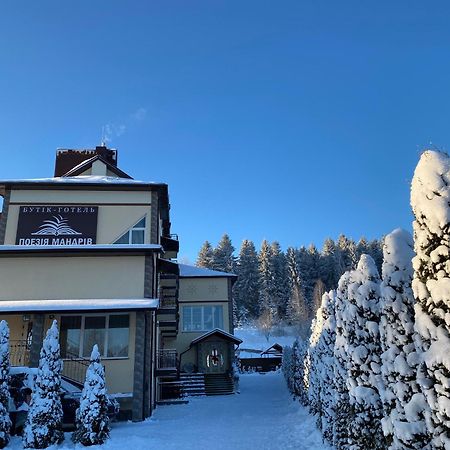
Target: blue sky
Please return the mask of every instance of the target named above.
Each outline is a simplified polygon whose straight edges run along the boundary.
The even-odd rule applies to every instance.
[[[228,232],[237,248],[243,238],[253,239],[258,246],[263,238],[280,241],[283,247],[322,243],[327,236],[378,237],[399,226],[410,229],[409,183],[421,150],[429,145],[448,150],[450,139],[450,6],[445,2],[401,1],[210,1],[69,1],[3,2],[0,11],[0,178],[51,176],[57,147],[92,147],[100,142],[102,127],[108,125],[109,145],[119,149],[119,166],[137,179],[168,182],[170,188],[173,230],[181,236],[181,256],[194,260],[198,249],[206,238],[215,244],[224,232]]]

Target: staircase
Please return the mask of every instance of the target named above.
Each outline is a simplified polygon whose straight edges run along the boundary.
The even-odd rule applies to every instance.
[[[207,396],[218,395],[228,395],[234,393],[234,385],[233,380],[230,374],[205,374],[204,378],[205,380],[205,392]]]
[[[182,373],[180,376],[180,389],[181,397],[196,396],[206,396],[205,387],[205,375],[201,373],[194,373],[190,374]]]

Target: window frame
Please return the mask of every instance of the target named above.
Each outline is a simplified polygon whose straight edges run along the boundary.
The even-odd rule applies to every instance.
[[[83,355],[84,339],[85,325],[85,321],[86,317],[105,317],[105,333],[103,345],[104,349],[104,354],[100,355],[102,360],[125,360],[130,358],[130,342],[131,318],[131,314],[128,312],[118,312],[114,313],[96,313],[81,315],[83,314],[65,314],[60,317],[81,317],[80,337],[79,344],[79,350],[77,358],[81,360],[90,358],[90,353],[87,357]],[[108,352],[109,330],[110,330],[109,325],[111,315],[112,316],[119,316],[121,315],[127,315],[129,320],[128,333],[128,352],[127,356],[107,356]],[[61,357],[63,360],[72,359],[72,358]]]
[[[206,332],[211,331],[217,328],[223,329],[224,325],[224,309],[223,305],[213,304],[215,305],[182,305],[182,323],[181,332],[185,333],[189,333]],[[192,329],[194,324],[193,320],[194,316],[193,312],[193,308],[201,308],[201,329]],[[205,308],[213,308],[211,313],[212,317],[212,328],[205,329]],[[186,329],[185,312],[188,307],[191,310],[190,315],[190,322],[191,329]],[[220,319],[221,317],[221,324],[216,323],[215,313],[219,308],[221,312]]]
[[[113,243],[113,244],[120,245],[141,245],[145,244],[145,234],[147,223],[147,215],[145,215],[139,219],[135,224],[126,231],[119,236]],[[135,244],[132,242],[133,238],[133,231],[142,231],[144,235],[143,238],[143,243],[141,244]],[[129,237],[128,238],[128,242],[127,243],[123,243],[121,244],[116,241],[118,241],[124,237],[125,236]],[[144,221],[144,226],[142,227],[137,227],[137,226],[143,219]]]

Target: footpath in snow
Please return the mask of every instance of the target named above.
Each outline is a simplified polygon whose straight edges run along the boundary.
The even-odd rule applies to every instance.
[[[152,418],[142,423],[117,423],[112,426],[111,439],[102,447],[93,446],[92,449],[99,448],[106,450],[140,449],[215,450],[253,449],[260,450],[283,450],[288,449],[311,450],[326,450],[330,448],[322,442],[320,431],[316,429],[314,420],[297,401],[293,401],[287,390],[283,375],[279,373],[271,373],[263,375],[257,374],[242,375],[240,381],[240,394],[235,395],[198,398],[194,398],[186,405],[162,406],[157,408]],[[86,447],[76,446],[70,442],[70,434],[66,434],[66,443],[51,449],[78,449]],[[22,448],[19,438],[14,438],[8,448],[16,450]]]

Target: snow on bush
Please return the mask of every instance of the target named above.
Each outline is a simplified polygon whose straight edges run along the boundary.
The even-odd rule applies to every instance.
[[[0,323],[0,448],[4,448],[9,443],[10,437],[11,422],[8,411],[10,399],[9,388],[9,378],[10,364],[9,360],[10,356],[9,349],[9,328],[6,321],[2,320]]]
[[[335,292],[331,291],[322,295],[322,302],[320,307],[317,312],[310,340],[310,346],[308,350],[310,361],[308,392],[309,405],[311,413],[317,415],[317,427],[322,430],[324,438],[331,443],[333,435],[334,407],[335,394],[334,385],[334,353],[335,333],[334,302]]]
[[[292,347],[284,347],[283,352],[282,369],[287,382],[288,388],[293,395],[298,398],[303,405],[307,405],[308,401],[308,396],[305,384],[304,362],[306,355],[307,348],[305,343],[299,339],[296,339]]]
[[[383,353],[381,370],[384,387],[383,399],[385,415],[383,422],[383,430],[389,444],[389,448],[394,450],[409,449],[422,450],[428,448],[429,441],[423,412],[426,408],[426,403],[416,379],[417,363],[417,356],[414,343],[414,299],[411,286],[413,272],[412,259],[414,255],[413,246],[413,239],[409,233],[400,229],[396,229],[390,234],[386,236],[384,243],[384,260],[382,270],[381,299],[382,297],[380,328],[380,334]]]
[[[432,436],[432,449],[450,449],[450,269],[450,160],[447,154],[435,151],[426,151],[422,155],[414,173],[411,189],[411,204],[415,218],[413,225],[416,256],[413,261],[414,272],[413,291],[416,299],[415,312],[415,329],[417,333],[416,343],[420,359],[420,366],[418,379],[430,409],[426,417],[428,429]]]
[[[72,436],[72,441],[86,446],[103,444],[109,437],[110,432],[107,401],[107,397],[104,368],[100,361],[100,354],[98,350],[98,346],[94,344],[90,359],[90,364],[87,370],[86,377],[81,397],[80,404],[76,414],[76,429]]]
[[[62,363],[60,356],[59,336],[56,319],[55,319],[44,340],[40,355],[39,367],[35,383],[35,389],[32,395],[32,399],[25,426],[23,437],[23,442],[24,448],[31,448],[42,449],[63,441],[64,437],[62,429],[62,419],[63,415],[60,394]]]
[[[333,351],[334,355],[334,369],[335,411],[333,427],[333,443],[337,450],[341,450],[347,449],[348,439],[348,431],[350,424],[350,411],[349,394],[347,386],[347,368],[349,355],[348,350],[347,335],[344,328],[344,316],[348,303],[348,289],[351,279],[351,271],[343,273],[339,281],[334,303],[335,309],[335,343]]]
[[[380,395],[381,383],[381,345],[379,333],[380,279],[374,260],[368,255],[362,254],[356,270],[351,272],[351,281],[348,286],[348,302],[343,315],[343,326],[346,339],[348,356],[347,363],[347,384],[351,409],[351,425],[349,429],[349,448],[353,450],[360,449],[379,449],[386,448],[381,423],[383,409]]]

